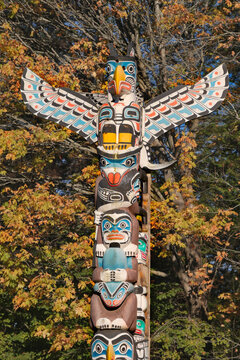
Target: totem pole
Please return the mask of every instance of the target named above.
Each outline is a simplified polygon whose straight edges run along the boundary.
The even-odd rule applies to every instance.
[[[84,93],[80,94],[65,88],[53,88],[29,69],[24,70],[21,85],[21,90],[24,101],[30,111],[36,115],[56,122],[78,133],[91,143],[97,143],[101,176],[96,180],[95,207],[96,238],[94,247],[93,272],[94,287],[91,302],[91,325],[95,332],[91,348],[92,359],[123,360],[145,360],[149,359],[149,320],[146,328],[146,320],[149,314],[149,305],[147,299],[147,292],[149,298],[149,210],[145,203],[150,200],[150,171],[163,169],[174,163],[151,164],[149,147],[152,142],[167,131],[192,119],[211,113],[221,104],[227,92],[228,84],[228,75],[225,65],[221,65],[193,86],[179,86],[153,99],[143,106],[136,92],[137,71],[133,45],[129,44],[126,56],[119,56],[114,47],[110,44],[110,55],[107,62],[108,86],[108,95]]]

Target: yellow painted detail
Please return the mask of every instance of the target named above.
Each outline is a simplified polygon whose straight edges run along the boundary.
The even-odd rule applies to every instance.
[[[113,345],[111,344],[109,344],[107,349],[106,360],[115,360],[115,353],[113,347]]]
[[[103,133],[103,143],[106,144],[116,144],[116,133]]]
[[[120,85],[121,81],[125,81],[126,77],[126,76],[123,69],[121,65],[118,65],[115,70],[113,79],[114,79],[116,86],[116,94],[119,95],[120,95]]]
[[[131,143],[132,139],[132,134],[128,133],[120,133],[119,136],[119,143],[125,143],[123,144]]]

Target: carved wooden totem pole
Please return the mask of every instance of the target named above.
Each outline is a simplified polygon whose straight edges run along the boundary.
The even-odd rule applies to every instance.
[[[91,143],[97,143],[101,175],[96,181],[95,206],[96,239],[94,248],[93,273],[94,288],[91,303],[91,325],[95,332],[92,342],[92,359],[123,360],[145,360],[149,358],[149,304],[147,300],[149,296],[149,241],[150,229],[149,225],[150,177],[147,172],[168,167],[172,163],[152,164],[149,158],[149,146],[157,138],[169,130],[187,121],[210,113],[218,107],[226,95],[228,84],[228,77],[225,65],[221,65],[193,86],[180,86],[151,100],[146,106],[142,106],[136,91],[137,71],[133,45],[129,44],[126,56],[119,56],[111,44],[110,55],[107,62],[108,84],[108,94],[80,94],[65,88],[54,89],[29,69],[25,70],[22,78],[21,89],[23,98],[29,110],[38,116],[52,120],[73,130],[81,135]]]

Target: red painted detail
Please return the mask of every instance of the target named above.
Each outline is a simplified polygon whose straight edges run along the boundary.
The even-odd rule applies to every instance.
[[[112,304],[111,300],[105,300],[104,298],[104,303],[105,301],[106,305],[111,306]]]
[[[118,102],[111,105],[115,106],[119,106],[120,105],[125,106],[125,104],[121,102]]]
[[[33,86],[29,85],[28,84],[28,88],[31,88]]]
[[[182,98],[180,98],[181,101],[185,101],[189,99],[188,95],[187,95]]]
[[[115,185],[119,183],[121,177],[120,173],[109,173],[108,175],[108,179],[110,183]]]
[[[64,103],[66,101],[64,100],[59,97],[58,97],[57,101],[60,103]]]
[[[138,132],[139,130],[140,132],[140,124],[136,122],[135,124]]]
[[[152,117],[157,114],[156,113],[154,110],[149,114],[147,115],[150,117]]]
[[[67,105],[69,107],[74,107],[76,105],[74,103],[68,102]]]
[[[90,112],[88,112],[87,115],[88,117],[93,118],[95,116]]]
[[[35,105],[35,109],[38,109],[38,105]]]
[[[121,81],[120,84],[120,89],[124,89],[131,90],[132,86],[130,83],[123,81]]]
[[[34,96],[30,95],[29,98],[30,99]]]
[[[216,72],[213,74],[218,75],[218,71],[214,71]]]
[[[31,78],[34,78],[34,75],[31,75]]]
[[[78,112],[84,112],[85,110],[79,107],[76,109]]]
[[[209,105],[212,106],[212,102],[209,102]]]
[[[130,105],[139,109],[140,107],[138,104],[134,103],[133,103]]]
[[[171,103],[168,104],[171,106],[176,106],[178,104],[177,100],[175,100]]]
[[[168,107],[164,106],[156,110],[160,110],[158,111],[163,112],[168,109],[166,108]]]
[[[219,85],[221,85],[221,82],[219,81],[216,83]]]
[[[121,304],[122,300],[113,300],[113,306],[117,306]]]

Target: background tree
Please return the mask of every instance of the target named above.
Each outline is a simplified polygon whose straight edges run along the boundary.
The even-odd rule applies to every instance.
[[[106,91],[104,66],[108,52],[107,44],[110,40],[123,55],[129,41],[135,42],[139,71],[139,87],[146,101],[155,95],[179,84],[192,84],[222,62],[226,62],[230,75],[231,90],[223,107],[215,114],[172,131],[152,145],[152,156],[155,162],[176,158],[178,162],[172,169],[153,174],[152,203],[153,266],[152,287],[152,359],[234,359],[239,357],[239,243],[239,173],[238,60],[237,12],[239,8],[237,1],[169,1],[134,1],[80,1],[41,0],[0,2],[0,18],[1,30],[0,87],[2,104],[0,126],[0,184],[2,193],[0,246],[1,258],[1,334],[0,351],[2,358],[23,360],[36,359],[90,359],[88,343],[91,337],[88,321],[91,286],[90,274],[91,246],[93,237],[93,186],[98,172],[96,150],[70,131],[32,116],[23,105],[19,91],[20,77],[25,66],[29,67],[54,86],[65,86],[76,91]]]

